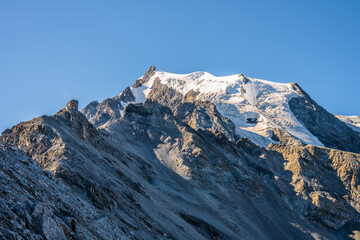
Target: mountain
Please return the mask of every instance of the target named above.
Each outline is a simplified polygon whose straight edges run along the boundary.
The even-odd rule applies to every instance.
[[[42,116],[5,130],[0,137],[0,239],[359,239],[360,235],[360,178],[360,140],[358,118],[333,115],[320,106],[296,83],[282,84],[251,78],[240,74],[219,78],[205,72],[186,74],[173,74],[151,68],[131,86],[115,97],[99,102],[93,101],[80,111],[72,103],[52,116]]]

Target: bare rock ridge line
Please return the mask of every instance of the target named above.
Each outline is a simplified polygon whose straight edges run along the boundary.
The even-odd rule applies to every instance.
[[[128,87],[119,95],[112,98],[108,98],[99,104],[97,101],[93,101],[85,107],[82,111],[85,115],[91,122],[95,126],[97,127],[102,125],[109,121],[117,119],[121,117],[121,113],[124,109],[124,103],[130,102],[134,102],[135,98],[132,93],[129,87]]]
[[[321,141],[326,147],[340,149],[340,150],[349,151],[353,152],[360,153],[360,136],[348,126],[343,122],[330,113],[320,106],[304,91],[302,89],[298,84],[295,83],[291,85],[299,93],[300,97],[291,99],[289,103],[290,108],[296,117],[305,125],[307,129]]]
[[[138,79],[139,80],[136,80],[132,87],[133,88],[141,87],[144,83],[145,83],[154,75],[156,68],[155,66],[151,66],[147,72],[145,73],[143,77]]]
[[[53,116],[42,116],[16,125],[4,131],[0,137],[0,239],[290,239],[360,239],[360,156],[357,127],[346,118],[346,124],[315,103],[297,84],[282,84],[256,79],[239,74],[223,77],[216,77],[208,73],[174,74],[160,71],[152,66],[145,75],[118,95],[100,102],[93,101],[79,112],[77,100],[72,100]]]

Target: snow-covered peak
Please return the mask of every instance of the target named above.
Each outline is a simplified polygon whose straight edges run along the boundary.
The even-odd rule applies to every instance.
[[[236,133],[240,136],[244,136],[249,138],[254,142],[265,147],[272,142],[273,128],[279,128],[285,130],[305,143],[321,146],[324,145],[300,123],[292,113],[289,107],[288,101],[294,97],[299,96],[295,89],[288,83],[279,83],[248,77],[242,74],[238,74],[227,76],[215,76],[207,72],[200,71],[187,74],[178,74],[155,70],[151,78],[140,86],[130,89],[137,100],[134,102],[144,102],[152,89],[155,80],[158,79],[162,85],[164,84],[180,93],[184,95],[191,90],[198,93],[197,100],[204,100],[213,102],[222,115],[232,120],[236,126]]]
[[[221,77],[217,77],[207,72],[202,71],[185,74],[178,74],[170,73],[162,71],[155,71],[154,75],[146,85],[152,85],[153,79],[159,78],[162,84],[165,84],[183,94],[185,94],[191,90],[196,91],[202,93],[215,93],[221,91],[226,91],[227,86],[235,84],[239,79],[238,75],[227,76]]]

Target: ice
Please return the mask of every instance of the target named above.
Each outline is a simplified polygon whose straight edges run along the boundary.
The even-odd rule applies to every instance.
[[[291,112],[288,102],[291,98],[299,96],[287,83],[278,83],[244,76],[241,74],[217,77],[207,72],[200,71],[187,74],[176,74],[157,70],[150,80],[140,87],[131,89],[136,99],[136,102],[144,102],[152,87],[154,81],[158,78],[160,82],[177,91],[184,95],[191,90],[198,92],[197,99],[210,101],[214,103],[221,114],[226,117],[232,120],[236,126],[236,133],[240,136],[245,136],[261,146],[266,146],[272,142],[272,128],[278,128],[283,129],[308,144],[323,146],[323,144],[302,125]],[[259,117],[256,123],[247,123],[246,118],[248,112],[255,112]]]
[[[148,89],[147,88],[146,86],[142,86],[135,88],[131,88],[131,91],[133,95],[135,98],[135,99],[134,103],[140,103],[145,102],[146,98],[145,93],[144,95],[144,90]]]

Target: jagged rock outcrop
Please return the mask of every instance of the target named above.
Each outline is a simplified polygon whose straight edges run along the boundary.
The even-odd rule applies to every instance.
[[[314,101],[311,98],[297,83],[293,83],[292,88],[298,93],[300,97],[292,98],[289,102],[290,109],[299,120],[304,124],[307,129],[323,143],[326,147],[353,152],[360,153],[360,136],[348,126],[333,115],[320,106]]]
[[[171,109],[175,109],[183,100],[184,96],[180,93],[164,84],[161,84],[160,80],[156,77],[152,86],[152,89],[147,97],[149,100],[158,102],[159,103],[170,108]]]
[[[135,97],[128,86],[122,93],[118,95],[113,98],[106,98],[103,102],[99,103],[97,101],[93,101],[89,104],[83,109],[81,111],[95,127],[101,126],[102,125],[109,121],[115,120],[121,117],[123,111],[125,106],[129,103],[135,101]]]
[[[120,118],[121,114],[120,111],[121,111],[125,108],[119,102],[113,99],[109,98],[100,103],[96,102],[92,102],[81,111],[86,115],[86,116],[94,125],[95,126],[100,126],[105,123],[112,119],[115,119]]]
[[[360,219],[358,213],[360,209],[359,201],[358,176],[360,161],[360,155],[327,148],[318,147],[309,145],[304,147],[302,146],[280,145],[272,144],[267,149],[278,152],[283,155],[285,162],[284,169],[292,172],[292,179],[291,183],[298,195],[308,201],[307,213],[310,218],[334,229],[338,229],[344,226],[347,222],[352,221],[356,222]]]
[[[136,80],[132,87],[133,88],[141,87],[144,83],[145,83],[154,75],[156,68],[155,66],[151,66],[147,72],[145,73],[143,77],[138,79],[139,80]]]
[[[1,140],[13,144],[40,163],[44,169],[51,171],[56,173],[61,158],[69,154],[66,149],[66,146],[70,140],[73,144],[79,144],[83,141],[85,143],[96,144],[98,133],[94,126],[90,124],[84,115],[74,109],[67,109],[63,108],[55,116],[42,116],[27,122],[23,122],[3,132],[1,136]],[[71,132],[71,134],[66,133]]]
[[[293,136],[284,130],[278,128],[274,128],[272,129],[273,133],[272,140],[284,145],[297,146],[304,146],[307,144],[305,144],[298,139]]]
[[[70,101],[69,101],[66,106],[67,110],[68,109],[78,110],[78,101],[74,99]]]
[[[36,205],[35,205],[31,216],[32,218],[32,227],[36,233],[43,235],[45,239],[52,240],[64,240],[67,238],[65,235],[64,231],[61,226],[60,223],[55,216],[52,209],[44,203],[40,203]]]
[[[217,110],[215,105],[208,101],[206,102],[197,100],[193,102],[183,102],[175,109],[174,114],[177,117],[181,119],[185,122],[190,126],[196,130],[200,129],[212,132],[215,136],[219,137],[222,135],[231,141],[235,141],[235,125],[228,119],[222,116]]]

